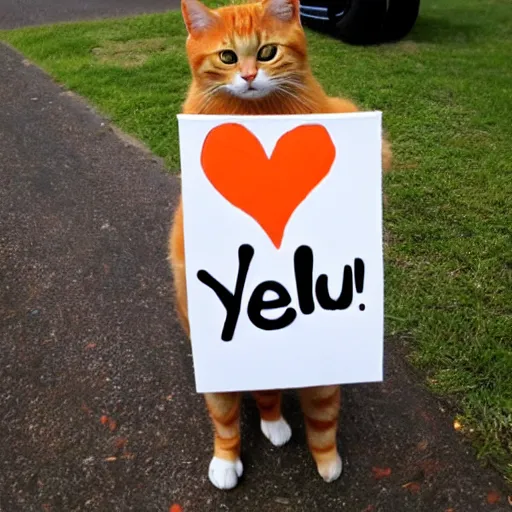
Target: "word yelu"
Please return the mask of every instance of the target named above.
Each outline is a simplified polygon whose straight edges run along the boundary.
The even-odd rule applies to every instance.
[[[355,284],[356,292],[362,294],[364,287],[365,264],[361,258],[354,259],[354,269],[349,265],[344,265],[340,296],[334,299],[329,295],[328,278],[326,274],[319,275],[314,283],[313,276],[314,264],[313,251],[308,245],[302,245],[295,250],[294,257],[294,273],[299,308],[302,314],[309,315],[315,311],[315,297],[320,308],[331,311],[348,309],[352,304]],[[294,322],[297,317],[297,309],[290,306],[292,299],[290,293],[283,285],[276,281],[269,280],[261,283],[255,287],[250,297],[247,308],[247,314],[249,319],[255,327],[267,331],[285,328]],[[205,270],[199,270],[197,276],[200,281],[214,291],[226,310],[226,316],[220,339],[227,342],[232,340],[234,335],[241,310],[241,303],[247,276],[254,253],[254,248],[248,244],[244,244],[239,247],[238,258],[239,267],[234,291],[230,292],[226,287]],[[263,316],[262,311],[278,308],[286,308],[279,317],[270,319]],[[267,291],[273,292],[278,297],[266,300],[264,296]],[[363,312],[366,306],[360,303],[359,308]]]

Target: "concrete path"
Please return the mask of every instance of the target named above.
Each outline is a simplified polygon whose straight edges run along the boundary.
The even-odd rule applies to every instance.
[[[162,11],[178,8],[181,0],[0,0],[0,29],[8,29],[31,25],[36,25],[66,21],[74,21],[119,16],[123,16]]]
[[[307,453],[297,400],[292,392],[286,397],[285,410],[295,433],[292,442],[282,449],[272,448],[259,432],[254,403],[246,401],[243,427],[245,476],[237,489],[228,493],[215,490],[206,478],[213,437],[201,397],[194,393],[190,347],[177,323],[171,299],[171,281],[166,259],[166,237],[180,182],[166,173],[157,159],[117,136],[105,121],[76,98],[63,91],[36,67],[24,65],[22,56],[0,44],[0,330],[0,512],[114,511],[165,512],[176,502],[187,512],[222,511],[258,512],[295,511],[400,512],[404,511],[461,512],[510,511],[506,495],[511,493],[497,474],[481,468],[469,447],[452,428],[453,413],[423,390],[393,343],[388,343],[385,384],[346,386],[339,438],[346,469],[340,481],[329,485],[320,480]],[[488,492],[498,492],[501,501],[489,506]]]

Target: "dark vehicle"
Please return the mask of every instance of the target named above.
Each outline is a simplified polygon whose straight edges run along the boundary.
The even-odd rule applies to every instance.
[[[330,33],[351,44],[372,44],[397,41],[406,36],[414,26],[419,12],[420,0],[300,0],[300,13],[303,24],[310,27]]]

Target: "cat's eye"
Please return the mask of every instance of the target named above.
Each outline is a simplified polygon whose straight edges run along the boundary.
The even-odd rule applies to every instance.
[[[224,50],[219,53],[219,57],[222,62],[226,64],[235,64],[238,60],[238,58],[235,52],[231,50]]]
[[[262,47],[261,47],[257,55],[257,59],[260,61],[266,62],[271,60],[276,56],[277,52],[277,46],[275,45],[266,45]]]

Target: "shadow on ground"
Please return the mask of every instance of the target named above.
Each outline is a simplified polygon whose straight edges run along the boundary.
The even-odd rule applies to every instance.
[[[477,38],[479,34],[479,25],[453,21],[458,17],[452,17],[449,19],[444,19],[436,17],[425,16],[420,14],[414,27],[407,38],[415,42],[442,43],[458,43],[471,42]]]

